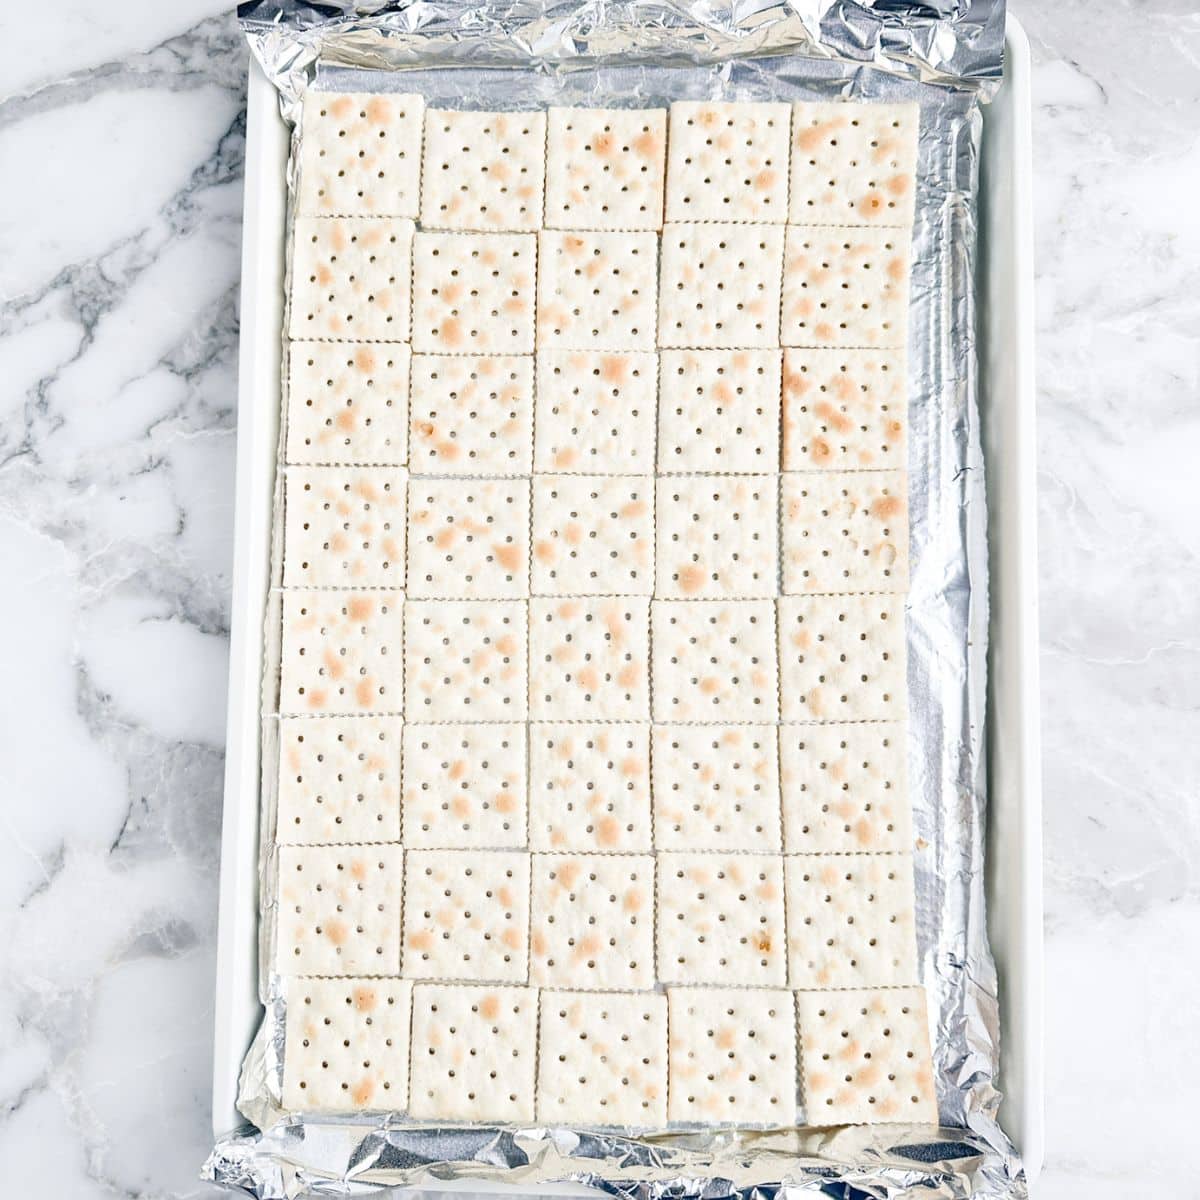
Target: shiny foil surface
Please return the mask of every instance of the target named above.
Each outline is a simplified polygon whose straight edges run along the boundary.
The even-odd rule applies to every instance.
[[[279,978],[265,968],[259,985],[266,1015],[243,1066],[239,1106],[249,1123],[219,1141],[205,1167],[206,1177],[260,1198],[362,1194],[385,1187],[456,1185],[560,1193],[570,1181],[634,1200],[736,1197],[769,1200],[805,1193],[842,1197],[1023,1197],[1027,1190],[1020,1162],[996,1121],[999,1037],[995,971],[987,945],[984,904],[984,711],[987,621],[986,514],[976,395],[975,264],[979,110],[1000,80],[1004,14],[1001,0],[875,5],[824,0],[676,5],[656,0],[369,4],[256,0],[239,11],[254,52],[279,90],[282,113],[294,124],[304,90],[417,91],[434,107],[497,110],[563,105],[661,107],[679,99],[777,100],[845,98],[919,102],[921,117],[909,319],[909,453],[912,574],[907,616],[911,794],[919,965],[929,999],[941,1129],[896,1125],[772,1131],[669,1128],[653,1135],[554,1128],[446,1128],[385,1116],[298,1116],[279,1108],[285,1015]],[[264,738],[261,963],[272,963],[275,724],[268,719]],[[279,641],[278,608],[271,604],[263,711],[274,711]]]

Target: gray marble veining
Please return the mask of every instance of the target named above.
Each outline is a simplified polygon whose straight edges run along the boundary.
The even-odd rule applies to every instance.
[[[0,1174],[6,1195],[186,1197],[204,1192],[195,1175],[208,1147],[212,1003],[235,424],[238,265],[246,52],[225,0],[131,0],[117,8],[73,0],[0,14],[0,326],[0,561],[3,565],[0,730]],[[1200,550],[1192,477],[1200,438],[1200,228],[1192,211],[1200,185],[1200,20],[1186,3],[1015,5],[1034,40],[1048,971],[1048,1155],[1042,1197],[1124,1198],[1143,1177],[1145,1148],[1187,1145],[1197,1104],[1200,884]],[[47,1188],[30,1167],[49,1160],[57,1173]],[[1171,1153],[1151,1171],[1173,1182]]]

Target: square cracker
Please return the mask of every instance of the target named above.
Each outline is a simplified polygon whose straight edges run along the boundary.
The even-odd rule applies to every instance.
[[[404,842],[411,848],[518,848],[526,845],[525,729],[517,724],[474,724],[470,725],[406,725],[403,736]]]
[[[530,983],[578,990],[651,989],[655,982],[654,949],[654,857],[650,855],[535,855],[533,861],[531,908],[537,919],[530,937]]]
[[[785,103],[678,101],[671,105],[666,210],[668,222],[760,222],[782,224],[787,220],[790,107]]]
[[[358,464],[403,465],[407,460],[407,441],[410,350],[407,345],[390,343],[347,345],[334,343],[296,341],[290,344],[286,454],[286,462],[302,464]]]
[[[661,1127],[667,1122],[667,998],[655,992],[603,994],[545,991],[540,996],[537,1119],[544,1124]]]
[[[778,587],[778,482],[776,476],[706,476],[669,476],[658,481],[656,512],[656,595],[668,599],[719,599],[775,597]]]
[[[409,719],[414,722],[503,721],[525,720],[527,706],[526,643],[526,604],[521,601],[467,601],[408,601],[405,605],[405,682]]]
[[[784,351],[783,413],[783,466],[785,470],[867,470],[906,465],[907,410],[904,350],[788,349]]]
[[[791,347],[898,348],[906,346],[909,297],[909,234],[902,230],[788,226],[787,233],[780,330],[781,344]]]
[[[401,594],[393,592],[296,590],[283,592],[283,621],[280,663],[280,712],[284,715],[301,714],[402,713],[403,705],[398,673],[402,650]]]
[[[410,335],[411,262],[414,226],[408,219],[296,217],[294,230],[289,331],[293,339],[352,341],[406,342]]]
[[[828,102],[797,102],[794,107],[790,205],[789,219],[793,224],[866,225],[911,227],[913,221],[919,106],[914,103],[895,104]]]
[[[530,719],[594,721],[647,719],[649,712],[649,599],[641,597],[596,598],[533,598],[530,602]]]
[[[582,350],[654,350],[655,344],[657,236],[646,232],[563,232],[544,230],[539,235],[537,343],[539,349]]]
[[[546,228],[597,230],[659,230],[662,225],[667,113],[661,109],[590,109],[550,107],[547,143]]]
[[[456,985],[416,985],[413,992],[413,1009],[409,1116],[421,1120],[517,1123],[534,1121],[538,999],[537,989],[515,987],[476,987]]]
[[[779,350],[667,350],[661,354],[661,399],[659,405],[658,466],[660,472],[709,472],[734,473],[776,472],[779,466],[780,356]]]
[[[287,980],[282,1106],[287,1111],[357,1112],[402,1110],[407,1106],[412,985],[406,980],[370,978],[330,979],[299,977]]]
[[[537,472],[596,474],[636,474],[653,469],[657,370],[656,355],[646,352],[545,351],[538,353],[534,467]]]
[[[413,358],[411,389],[411,468],[414,473],[463,476],[478,475],[527,475],[531,461],[534,381],[532,358],[519,356],[481,356],[459,357],[418,355]]]
[[[737,987],[783,987],[787,983],[783,859],[776,855],[659,852],[658,861],[657,909],[658,913],[657,963],[660,982],[686,984],[700,980]]]
[[[526,479],[457,479],[414,478],[409,482],[408,595],[413,598],[480,599],[516,599],[528,595],[529,484]]]
[[[870,594],[866,595],[788,596],[779,600],[779,655],[783,721],[861,721],[894,720],[907,714],[904,596]]]
[[[795,855],[787,858],[785,879],[788,940],[789,986],[795,989],[824,989],[904,986],[918,981],[912,859],[908,854]]]
[[[783,592],[788,593],[851,592],[905,592],[909,585],[908,479],[906,470],[785,474],[783,478]]]
[[[681,224],[667,226],[663,235],[659,307],[659,346],[667,348],[771,348],[779,345],[779,319],[784,240],[784,227],[725,224]]]
[[[788,853],[815,853],[890,852],[911,850],[913,842],[911,808],[908,794],[906,762],[907,728],[905,722],[868,722],[847,724],[787,725],[780,727],[781,771],[785,842]]]
[[[537,724],[530,726],[530,846],[534,851],[611,852],[647,851],[652,850],[649,728],[645,725],[595,724]]]
[[[652,607],[653,639],[654,720],[660,722],[707,722],[720,723],[776,721],[778,714],[774,604],[770,601],[655,601]]]
[[[802,1085],[808,1122],[815,1126],[901,1122],[937,1124],[938,1113],[932,1068],[925,989],[913,988],[824,992],[800,992],[797,996]]]
[[[649,595],[654,589],[654,481],[652,477],[550,476],[533,479],[533,555],[531,589],[535,595]]]
[[[405,498],[407,474],[402,468],[374,467],[318,467],[288,467],[285,477],[285,509],[283,578],[285,586],[403,588],[405,564]]]
[[[421,195],[421,223],[424,228],[487,231],[533,231],[541,226],[545,148],[545,114],[538,112],[490,112],[426,110]]]
[[[536,272],[536,240],[532,234],[420,232],[413,239],[413,314],[412,341],[414,353],[485,355],[525,354],[533,351],[534,333],[533,289]]]
[[[279,889],[276,922],[276,970],[283,975],[352,976],[356,975],[398,975],[400,966],[400,927],[403,881],[403,849],[397,844],[373,844],[346,846],[281,846],[278,850]]]
[[[791,994],[785,991],[685,987],[668,989],[670,1041],[669,1121],[693,1124],[726,1124],[788,1127],[796,1124],[797,1063],[794,1006]]]
[[[656,726],[654,728],[653,779],[655,846],[661,850],[715,850],[777,852],[781,849],[781,830],[777,739],[775,726]]]
[[[525,982],[528,969],[529,889],[529,855],[514,851],[409,850],[406,856],[403,973],[407,978],[515,982]]]
[[[280,721],[280,739],[276,842],[300,844],[388,842],[400,840],[400,721],[395,718],[360,717],[311,719],[283,717]]]
[[[301,124],[300,167],[297,195],[298,212],[308,216],[344,216],[417,217],[419,172],[424,101],[419,95],[329,93],[310,90],[304,96]]]

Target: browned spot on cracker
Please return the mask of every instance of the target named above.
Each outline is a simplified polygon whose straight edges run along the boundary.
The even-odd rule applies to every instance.
[[[438,331],[441,342],[448,346],[460,346],[464,340],[461,322],[458,318],[448,317],[442,322]]]
[[[600,938],[595,934],[587,934],[579,940],[575,948],[574,955],[576,959],[594,957],[600,952],[602,945]]]
[[[623,688],[632,688],[640,682],[642,671],[639,663],[629,662],[624,665],[617,674],[617,681]]]
[[[662,148],[661,138],[652,130],[645,130],[635,138],[631,144],[635,153],[646,159],[656,159],[661,154]]]
[[[596,823],[595,832],[598,844],[611,847],[617,845],[620,839],[621,826],[612,816],[606,816]]]
[[[512,573],[518,571],[522,564],[522,556],[520,547],[514,544],[502,544],[494,547],[494,555],[504,569]]]
[[[681,590],[690,594],[699,591],[703,586],[705,579],[704,569],[699,565],[694,563],[687,563],[678,570],[678,580]]]
[[[828,462],[833,456],[833,450],[831,445],[826,439],[819,437],[814,437],[810,442],[809,446],[810,458],[816,462]]]
[[[884,211],[884,201],[877,191],[870,191],[863,196],[858,205],[858,210],[868,217],[873,217]]]
[[[873,502],[871,511],[873,516],[882,521],[891,519],[899,515],[903,509],[903,504],[900,498],[896,496],[885,495],[879,497]]]
[[[848,433],[854,428],[854,424],[845,414],[828,402],[822,402],[816,406],[815,411],[820,418],[841,433]]]

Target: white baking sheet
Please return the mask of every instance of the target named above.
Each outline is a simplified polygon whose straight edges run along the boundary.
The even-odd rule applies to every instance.
[[[989,889],[989,932],[1001,975],[1003,1125],[1021,1152],[1031,1179],[1041,1162],[1041,922],[1040,769],[1037,733],[1037,647],[1029,142],[1028,44],[1018,24],[1010,17],[1006,45],[1006,81],[984,114],[980,265],[981,402],[990,509],[989,812],[988,874],[1006,885]],[[274,89],[252,63],[248,107],[233,610],[217,983],[213,1123],[215,1133],[224,1134],[243,1122],[235,1107],[239,1067],[261,1014],[257,992],[259,722],[264,616],[269,580],[269,551],[279,406],[287,131],[278,114]]]

